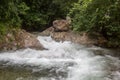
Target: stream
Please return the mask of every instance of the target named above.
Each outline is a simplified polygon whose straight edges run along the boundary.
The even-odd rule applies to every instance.
[[[6,52],[1,52],[0,55],[0,80],[120,80],[120,60],[119,58],[108,55],[99,55],[95,53],[99,52],[101,54],[109,53],[113,53],[107,49],[102,48],[93,46],[91,47],[87,47],[83,45],[81,45],[75,44],[69,41],[61,42],[57,42],[51,39],[53,38],[49,37],[43,36],[38,36],[38,39],[44,47],[48,49],[49,50],[40,50],[28,49]]]

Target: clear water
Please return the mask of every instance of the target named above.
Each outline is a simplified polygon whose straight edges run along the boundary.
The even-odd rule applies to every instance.
[[[38,39],[44,46],[44,47],[48,49],[49,50],[42,50],[44,51],[29,49],[21,50],[13,52],[8,52],[0,53],[0,80],[120,80],[120,60],[117,58],[111,56],[105,55],[103,56],[99,55],[95,55],[94,52],[99,51],[104,52],[109,51],[98,47],[86,47],[82,45],[73,44],[73,43],[67,41],[65,42],[57,42],[51,39],[51,37],[45,37],[39,36]]]

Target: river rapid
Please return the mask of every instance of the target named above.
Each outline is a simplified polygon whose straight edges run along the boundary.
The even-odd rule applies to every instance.
[[[111,55],[96,55],[97,50],[98,51],[103,54],[106,53],[111,53],[109,50],[98,47],[93,46],[91,47],[87,47],[83,45],[74,44],[74,43],[68,41],[62,42],[58,42],[54,41],[51,37],[39,36],[38,35],[38,39],[45,48],[47,48],[47,50],[39,50],[29,49],[20,50],[12,52],[4,52],[0,53],[0,80],[120,80],[120,62],[119,58],[110,56]]]

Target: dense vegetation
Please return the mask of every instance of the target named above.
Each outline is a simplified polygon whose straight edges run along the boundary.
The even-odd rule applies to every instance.
[[[120,11],[119,13],[120,9],[120,0],[80,0],[76,3],[74,3],[73,7],[70,11],[68,15],[70,15],[73,20],[73,30],[78,31],[94,32],[98,32],[102,34],[108,41],[108,45],[109,47],[113,46],[115,47],[120,46]]]
[[[70,3],[73,3],[77,1],[78,0],[67,0],[69,1],[63,0],[0,0],[0,25],[1,25],[0,27],[2,32],[4,32],[4,28],[6,28],[2,26],[4,26],[11,27],[9,26],[16,27],[21,27],[27,30],[40,30],[40,31],[46,28],[46,26],[50,26],[52,21],[55,19],[60,18],[65,18],[66,14],[68,13],[70,8],[73,5]]]
[[[80,32],[80,31],[93,32],[98,32],[102,34],[109,42],[109,45],[107,46],[112,46],[113,43],[113,41],[115,46],[119,46],[120,44],[120,4],[120,0],[0,0],[0,36],[6,34],[6,32],[13,28],[21,28],[25,29],[29,31],[36,30],[41,31],[45,29],[50,26],[53,20],[61,18],[65,18],[66,16],[70,16],[72,19],[72,30]]]

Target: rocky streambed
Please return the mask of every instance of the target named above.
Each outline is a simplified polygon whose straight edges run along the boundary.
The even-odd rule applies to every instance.
[[[85,32],[80,33],[76,33],[70,30],[69,25],[69,23],[65,20],[55,20],[57,21],[53,22],[53,26],[40,33],[34,33],[34,35],[29,33],[24,30],[14,30],[6,35],[3,42],[0,43],[0,49],[7,52],[0,52],[0,80],[119,80],[120,78],[120,61],[119,54],[120,56],[119,48],[117,52],[117,50],[112,50],[104,48],[99,47],[102,46],[102,47],[106,45],[106,39],[101,35],[97,33],[92,33],[95,35],[91,36]]]
[[[120,62],[119,58],[111,56],[104,53],[110,53],[114,54],[110,50],[98,47],[92,46],[86,46],[73,43],[69,41],[63,41],[57,42],[54,40],[49,36],[48,37],[42,36],[38,36],[37,38],[45,48],[49,49],[47,50],[39,50],[27,48],[28,49],[19,50],[11,52],[4,52],[0,53],[0,79],[3,80],[119,80],[120,78]],[[99,51],[100,54],[104,54],[106,55],[97,55],[95,54]]]

